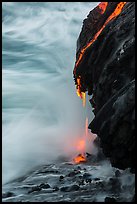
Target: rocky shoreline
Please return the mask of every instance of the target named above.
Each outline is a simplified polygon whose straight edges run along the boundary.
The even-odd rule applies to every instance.
[[[134,175],[129,172],[129,169],[124,171],[111,167],[110,162],[105,160],[101,162],[96,162],[82,163],[77,165],[69,163],[61,163],[45,165],[37,168],[23,177],[17,179],[4,185],[3,187],[2,202],[72,202],[130,202],[133,200],[133,196],[135,192],[134,185]]]

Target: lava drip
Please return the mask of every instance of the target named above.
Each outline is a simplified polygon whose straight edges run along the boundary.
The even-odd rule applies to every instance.
[[[77,164],[82,162],[86,162],[87,158],[86,160],[86,144],[89,138],[88,137],[88,119],[86,116],[85,129],[84,136],[78,141],[77,145],[76,149],[77,147],[78,152],[81,152],[78,154],[79,155],[74,158],[73,159],[74,164]]]
[[[85,107],[86,103],[86,96],[85,92],[82,92],[81,89],[80,77],[78,78],[77,79],[77,95],[82,99],[83,103],[83,107]]]

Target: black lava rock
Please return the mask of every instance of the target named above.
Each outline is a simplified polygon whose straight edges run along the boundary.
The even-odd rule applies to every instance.
[[[83,175],[83,179],[88,179],[91,175],[88,173],[84,173]]]
[[[28,193],[38,192],[41,191],[41,187],[37,186],[33,187],[32,186],[31,190],[28,191]]]
[[[120,192],[121,188],[121,184],[118,178],[110,178],[108,184],[109,185],[110,185],[112,191],[115,192]]]
[[[75,184],[76,185],[72,185],[69,189],[69,191],[78,191],[80,187],[79,186]]]
[[[60,188],[60,191],[67,192],[75,191],[79,190],[80,187],[79,186],[75,184],[76,185],[69,186],[65,186]]]
[[[2,194],[2,198],[6,198],[11,197],[16,195],[12,192],[7,192]]]
[[[61,175],[59,178],[59,180],[63,180],[64,178],[65,177]]]
[[[75,170],[71,172],[67,175],[69,177],[73,177],[78,174],[81,173],[79,170]]]
[[[60,188],[60,191],[67,192],[69,191],[69,186],[64,186]]]
[[[96,40],[86,50],[79,64],[74,69],[74,79],[77,86],[77,79],[80,78],[80,88],[82,92],[88,91],[88,94],[93,96],[90,102],[94,110],[95,117],[89,126],[93,133],[96,133],[100,139],[99,142],[105,156],[110,158],[112,166],[122,169],[131,168],[131,172],[135,172],[135,104],[135,2],[126,2],[120,14],[106,25]],[[92,10],[84,21],[82,29],[77,42],[77,46],[76,63],[79,58],[80,53],[84,46],[85,46],[93,39],[97,32],[101,29],[105,22],[115,9],[119,2],[109,2],[106,11],[102,14],[98,6]]]
[[[105,202],[116,202],[116,199],[112,197],[106,197],[104,201]]]
[[[100,178],[96,178],[93,180],[98,181],[100,180]]]
[[[121,175],[121,173],[118,169],[117,171],[116,169],[115,174],[116,177],[120,177]]]
[[[135,196],[134,194],[132,201],[130,202],[135,202]]]
[[[85,183],[91,183],[92,179],[89,178],[89,179],[84,180],[87,182]]]
[[[39,187],[45,189],[50,188],[50,185],[48,184],[43,183],[39,185]]]
[[[58,191],[59,189],[57,186],[53,188],[53,191]]]

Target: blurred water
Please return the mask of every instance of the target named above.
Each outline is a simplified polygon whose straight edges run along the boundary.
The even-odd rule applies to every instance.
[[[2,140],[3,144],[2,155],[2,159],[3,183],[24,173],[36,165],[54,160],[59,156],[71,153],[75,151],[73,145],[75,137],[79,137],[84,128],[86,114],[91,119],[93,116],[88,113],[89,105],[87,104],[86,110],[82,108],[82,103],[76,94],[73,78],[73,70],[75,59],[76,42],[81,29],[83,20],[88,15],[89,11],[97,5],[97,2],[18,2],[5,2],[2,5],[2,75],[2,115],[3,133]],[[69,143],[72,148],[67,148]]]

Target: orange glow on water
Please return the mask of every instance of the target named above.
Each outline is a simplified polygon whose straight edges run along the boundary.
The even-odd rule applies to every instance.
[[[82,153],[85,152],[86,146],[85,140],[84,139],[80,139],[77,143],[77,147],[76,147],[78,152]]]
[[[87,161],[86,160],[86,157],[84,155],[80,154],[78,156],[73,159],[73,162],[76,164],[83,162]]]
[[[82,95],[83,107],[87,106],[86,105],[86,93],[84,92],[82,92]]]
[[[73,160],[74,163],[77,164],[82,162],[86,162],[86,155],[85,157],[86,150],[86,145],[88,138],[89,140],[88,135],[88,118],[86,118],[85,127],[85,132],[83,137],[79,139],[76,145],[76,148],[79,153],[78,156],[76,156]]]

